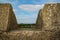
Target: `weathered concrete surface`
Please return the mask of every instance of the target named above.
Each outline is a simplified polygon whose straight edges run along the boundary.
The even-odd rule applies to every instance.
[[[60,28],[60,3],[55,3],[57,4],[45,4],[44,8],[42,10],[43,19],[44,27],[48,30],[50,30],[55,29],[53,30],[58,29]]]
[[[57,4],[45,4],[44,8],[41,10],[42,14],[39,14],[39,16],[41,16],[41,17],[39,17],[39,20],[37,20],[38,24],[37,25],[39,24],[39,25],[41,25],[41,26],[39,26],[38,28],[41,28],[41,26],[42,26],[42,30],[36,31],[36,30],[35,31],[31,31],[31,30],[28,31],[28,30],[22,30],[21,31],[20,30],[18,31],[19,30],[11,31],[7,33],[6,32],[0,35],[0,40],[60,40],[60,23],[59,23],[60,22],[60,18],[59,17],[60,15],[59,9],[60,9],[60,4],[58,3]],[[41,25],[42,22],[43,22],[43,25]],[[41,19],[41,21],[39,21]],[[43,21],[41,22],[41,21]],[[13,28],[11,27],[11,28]],[[42,15],[42,16],[41,15]],[[10,22],[10,21],[9,21]],[[40,22],[41,22],[41,23]],[[40,24],[39,23],[40,23]]]
[[[0,4],[0,30],[2,31],[6,31],[13,30],[17,28],[17,22],[14,14],[13,9],[11,5],[12,4]]]
[[[47,29],[47,30],[53,30],[53,29],[57,29],[58,28],[59,29],[60,28],[60,3],[51,3],[51,4],[45,4],[42,10],[39,12],[39,14],[38,14],[38,19],[37,19],[38,21],[37,21],[37,25],[40,25],[39,27],[43,27],[44,29]],[[41,23],[43,23],[43,25],[40,25]],[[39,21],[39,20],[42,20],[42,21]],[[42,13],[42,14],[41,13]],[[42,19],[41,19],[42,18]],[[37,27],[38,27],[38,26]]]
[[[5,33],[2,35],[0,35],[0,40],[2,39],[5,40],[60,40],[60,31],[30,31],[25,30],[21,31],[12,31],[7,34]]]

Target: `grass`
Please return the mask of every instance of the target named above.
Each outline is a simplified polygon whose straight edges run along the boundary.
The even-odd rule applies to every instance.
[[[18,24],[19,28],[31,28],[36,25],[34,24]]]
[[[35,28],[36,24],[18,24],[19,27],[18,30],[35,30],[33,31],[37,30],[41,30],[39,29],[37,29]]]
[[[33,28],[18,28],[18,30],[33,30]]]

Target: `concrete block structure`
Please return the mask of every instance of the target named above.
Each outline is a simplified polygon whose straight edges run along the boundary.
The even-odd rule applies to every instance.
[[[17,28],[17,23],[15,15],[13,11],[13,9],[11,5],[12,4],[0,4],[0,30],[2,31],[6,31],[13,30]]]
[[[60,28],[60,3],[53,3],[49,4],[45,4],[42,10],[39,12],[37,20],[37,25],[40,25],[35,27],[40,27],[38,28],[43,27],[45,29],[50,30],[59,28],[58,29]],[[44,25],[41,24],[42,22],[43,24]],[[41,22],[41,20],[42,20],[42,21]]]

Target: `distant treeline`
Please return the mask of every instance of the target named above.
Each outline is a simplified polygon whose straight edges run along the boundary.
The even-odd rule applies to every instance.
[[[17,25],[21,28],[30,28],[35,26],[37,24],[19,24]]]

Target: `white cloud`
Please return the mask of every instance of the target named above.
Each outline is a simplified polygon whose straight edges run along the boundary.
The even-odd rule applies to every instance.
[[[37,15],[36,14],[32,15],[26,15],[22,13],[21,15],[16,15],[17,19],[17,22],[20,23],[35,23],[36,21]]]
[[[23,23],[21,22],[26,23],[35,23],[36,21],[37,15],[37,11],[43,8],[44,4],[40,5],[19,5],[18,7],[23,10],[28,12],[29,10],[30,14],[31,15],[26,15],[23,13],[19,15],[17,15],[18,23]],[[33,13],[35,14],[32,14]]]
[[[30,5],[19,5],[18,7],[23,10],[30,11],[35,11],[43,8],[44,4],[40,5],[32,5],[28,4]]]

